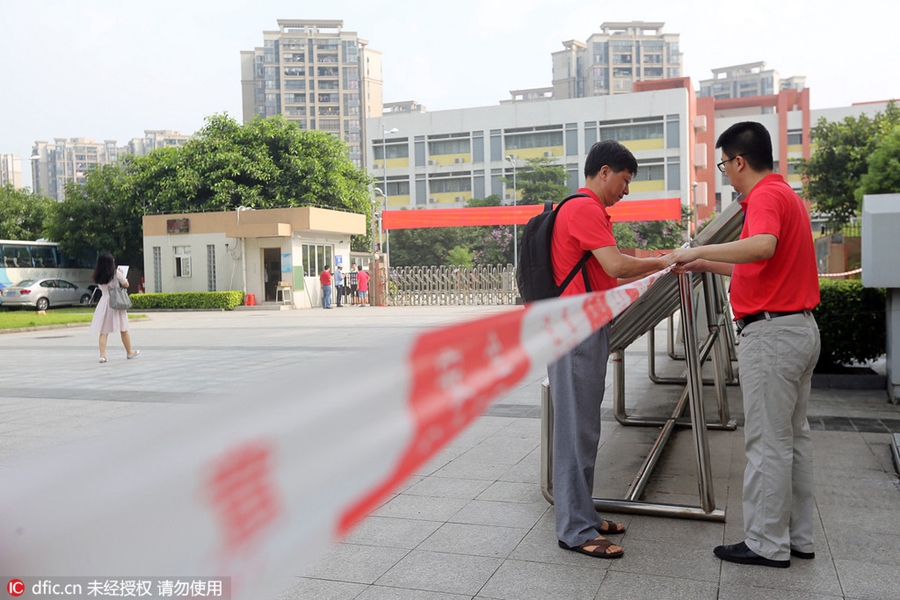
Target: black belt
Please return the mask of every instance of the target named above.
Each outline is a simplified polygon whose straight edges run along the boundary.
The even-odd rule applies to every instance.
[[[803,314],[809,312],[808,310],[798,310],[800,311],[780,312],[764,311],[746,316],[735,321],[737,325],[739,333],[750,324],[763,319],[780,317],[798,314]]]

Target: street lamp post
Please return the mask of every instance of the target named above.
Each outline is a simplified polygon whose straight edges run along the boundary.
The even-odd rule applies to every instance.
[[[517,205],[517,196],[516,173],[516,163],[512,156],[508,155],[504,158],[512,164],[513,172],[513,183],[514,191],[513,204],[515,208]],[[517,268],[517,224],[514,222],[514,268]]]
[[[381,191],[381,194],[384,200],[383,210],[387,210],[388,200],[387,191],[388,193],[387,168],[386,143],[386,133],[396,133],[400,130],[398,128],[394,128],[387,130],[382,122],[382,147],[383,161],[382,165],[383,169],[383,177],[384,185]],[[385,232],[386,244],[386,253],[389,254],[389,233]],[[387,259],[389,262],[389,257]]]

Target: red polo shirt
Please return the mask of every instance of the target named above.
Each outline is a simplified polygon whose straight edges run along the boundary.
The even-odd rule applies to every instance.
[[[770,174],[757,183],[741,204],[745,215],[740,240],[759,234],[771,234],[777,238],[775,253],[771,258],[751,263],[734,264],[730,295],[735,319],[763,311],[788,312],[812,309],[820,302],[817,266],[809,216],[799,197],[779,174]]]
[[[320,281],[321,285],[332,285],[332,277],[330,271],[324,271],[320,275]]]
[[[581,259],[585,252],[604,247],[616,245],[612,230],[611,218],[600,200],[594,192],[586,188],[582,188],[577,191],[590,197],[584,198],[574,198],[568,201],[557,214],[553,229],[551,244],[551,257],[556,284],[560,285],[571,270]],[[592,257],[587,262],[588,277],[593,291],[599,291],[614,288],[617,284],[617,280],[606,273],[596,258]],[[586,293],[582,274],[578,272],[561,296],[568,296]]]

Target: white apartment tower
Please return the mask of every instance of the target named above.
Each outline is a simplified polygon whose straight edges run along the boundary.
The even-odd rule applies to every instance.
[[[314,20],[278,19],[278,31],[263,31],[263,47],[241,52],[243,118],[246,123],[254,118],[282,114],[301,129],[326,131],[338,136],[347,143],[351,160],[358,166],[365,166],[365,119],[382,115],[382,88],[381,53],[367,48],[368,43],[353,32],[343,30],[343,20]]]
[[[117,146],[116,140],[106,140],[99,142],[86,138],[54,138],[54,142],[36,141],[32,149],[31,161],[33,191],[56,199],[61,202],[65,199],[65,185],[68,180],[83,185],[88,170],[96,166],[116,163],[121,156],[128,154],[143,156],[158,148],[181,146],[191,137],[176,131],[168,130],[144,130],[144,138],[134,138],[124,146]]]
[[[679,49],[679,34],[668,34],[661,32],[665,23],[633,21],[629,22],[604,22],[601,26],[601,32],[593,34],[586,42],[571,40],[563,42],[564,50],[552,53],[553,71],[553,99],[565,99],[628,93],[632,92],[634,82],[682,77],[682,55]]]
[[[770,69],[766,69],[766,62],[757,62],[712,69],[713,78],[699,81],[700,89],[697,97],[711,97],[718,99],[742,98],[777,94],[781,90],[791,89],[800,90],[805,89],[805,76],[797,76],[781,79],[777,71]]]
[[[11,154],[0,154],[0,187],[11,185],[14,189],[18,189],[22,188],[22,183],[21,164],[19,156]]]

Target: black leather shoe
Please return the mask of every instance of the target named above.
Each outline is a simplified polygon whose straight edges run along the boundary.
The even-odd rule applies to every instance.
[[[791,548],[790,552],[791,556],[803,559],[815,559],[815,552],[804,552]]]
[[[722,545],[714,548],[714,554],[721,559],[727,561],[740,564],[758,565],[777,568],[788,568],[791,564],[791,560],[774,560],[765,558],[759,555],[748,548],[745,542],[741,542],[733,545]]]

